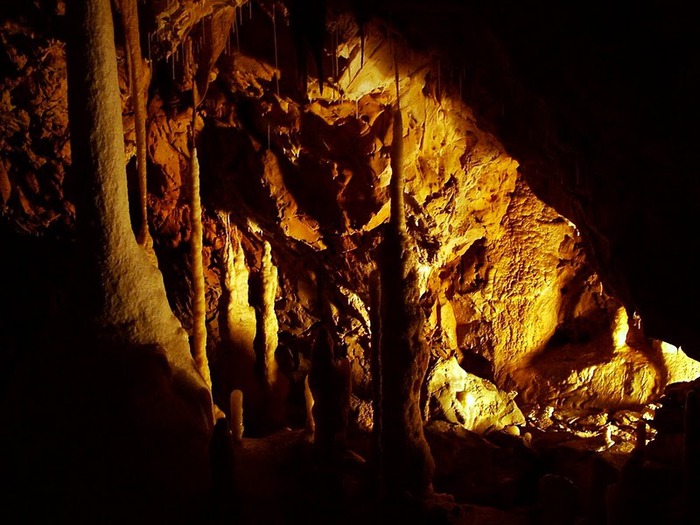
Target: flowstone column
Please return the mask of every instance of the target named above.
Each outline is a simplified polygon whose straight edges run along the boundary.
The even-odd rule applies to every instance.
[[[161,274],[134,238],[129,215],[121,104],[118,87],[117,64],[111,6],[109,0],[72,0],[67,3],[68,17],[73,25],[69,33],[68,54],[69,109],[73,171],[81,178],[76,203],[76,215],[80,241],[88,259],[84,287],[91,292],[91,309],[95,314],[92,325],[99,337],[115,345],[152,347],[164,355],[172,372],[173,385],[177,392],[190,403],[203,431],[210,432],[213,425],[210,393],[191,356],[187,334],[170,308]]]

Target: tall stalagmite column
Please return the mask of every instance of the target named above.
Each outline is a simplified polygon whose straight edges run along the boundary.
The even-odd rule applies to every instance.
[[[206,349],[207,343],[206,316],[206,287],[203,263],[203,236],[202,213],[200,193],[200,173],[196,147],[194,145],[191,152],[190,168],[191,212],[190,220],[192,229],[190,242],[191,252],[191,269],[193,285],[192,330],[192,352],[197,368],[211,390],[211,378]]]
[[[248,360],[249,369],[252,370],[255,357],[254,344],[256,329],[256,319],[255,308],[249,304],[249,271],[245,263],[245,255],[240,240],[240,236],[236,231],[231,229],[226,220],[226,234],[224,242],[223,258],[223,289],[225,293],[225,309],[226,313],[224,331],[226,339],[233,344],[237,353],[245,355]]]
[[[380,280],[380,335],[372,338],[379,343],[379,369],[381,385],[381,425],[380,446],[383,456],[383,479],[387,493],[397,495],[406,493],[420,497],[430,493],[434,463],[424,434],[420,398],[421,388],[427,370],[429,354],[422,332],[424,316],[419,303],[420,295],[418,284],[417,266],[410,239],[407,233],[404,205],[402,165],[403,161],[403,129],[401,112],[398,106],[394,113],[393,138],[391,153],[391,219],[385,231],[379,261]]]
[[[250,273],[245,261],[245,255],[239,232],[231,225],[227,214],[220,214],[225,230],[224,245],[222,259],[222,305],[219,323],[222,339],[222,344],[218,356],[220,366],[217,387],[227,392],[238,390],[242,397],[242,402],[245,406],[246,424],[249,430],[256,430],[255,418],[259,416],[265,403],[260,385],[255,379],[255,364],[256,360],[255,343],[257,324],[256,310],[249,302],[250,289],[249,284]]]
[[[99,336],[117,344],[155,346],[164,354],[172,370],[174,386],[181,396],[189,401],[204,431],[210,432],[212,427],[210,394],[191,357],[187,334],[169,307],[161,274],[135,240],[130,223],[127,189],[124,144],[112,12],[109,0],[74,0],[67,3],[67,17],[73,25],[69,33],[68,52],[69,108],[73,168],[78,177],[81,193],[77,196],[76,210],[80,239],[89,258],[84,287],[91,291],[92,309],[95,313],[94,325]]]
[[[351,391],[351,379],[350,362],[336,346],[330,331],[334,327],[331,303],[329,301],[328,284],[322,273],[317,272],[317,302],[320,312],[317,335],[312,348],[311,364],[308,380],[309,387],[312,393],[314,402],[312,412],[315,425],[314,436],[314,444],[315,460],[322,473],[337,475],[341,459],[347,447],[347,436]]]
[[[270,389],[274,389],[279,379],[278,366],[275,355],[278,343],[278,323],[275,311],[275,302],[278,285],[278,272],[276,267],[273,263],[271,253],[271,245],[265,241],[262,262],[262,320],[261,324],[264,349],[264,362],[265,376],[267,384]]]
[[[279,284],[277,267],[273,264],[271,245],[265,240],[261,266],[261,303],[258,315],[256,343],[264,378],[264,384],[267,400],[267,411],[266,431],[278,430],[286,424],[285,398],[288,390],[288,383],[284,375],[280,373],[279,367],[276,357],[276,352],[278,345],[278,335],[279,327],[275,307],[276,296]]]

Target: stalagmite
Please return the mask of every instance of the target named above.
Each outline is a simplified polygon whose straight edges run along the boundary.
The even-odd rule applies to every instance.
[[[137,236],[137,242],[143,246],[150,246],[152,242],[148,228],[147,181],[147,154],[146,131],[146,101],[144,97],[146,87],[144,81],[142,54],[140,42],[137,0],[121,0],[121,9],[128,57],[130,86],[135,120],[136,150],[136,161],[138,176],[140,221]],[[150,56],[150,37],[149,39],[149,58]]]
[[[286,424],[286,410],[285,401],[289,386],[288,380],[280,373],[276,355],[278,344],[278,333],[279,327],[275,307],[276,297],[279,284],[277,267],[273,264],[270,244],[265,241],[261,265],[260,280],[261,288],[260,305],[257,318],[257,327],[255,344],[258,370],[263,374],[259,377],[265,402],[263,414],[259,414],[259,430],[264,433],[272,432],[280,429]]]
[[[240,389],[245,397],[246,411],[250,430],[255,432],[257,428],[255,420],[265,403],[261,395],[262,389],[253,379],[256,359],[255,344],[257,318],[255,308],[249,304],[249,271],[246,265],[244,252],[240,239],[240,234],[231,227],[227,214],[222,214],[225,233],[222,261],[222,303],[219,324],[221,329],[222,349],[218,366],[225,367],[220,373],[221,382],[219,386],[226,392]]]
[[[187,335],[169,307],[161,274],[150,262],[135,241],[130,224],[125,172],[121,105],[119,96],[111,10],[108,0],[85,2],[69,2],[72,15],[81,24],[71,35],[68,48],[69,107],[74,170],[85,178],[84,191],[78,198],[76,215],[82,241],[93,258],[93,273],[86,275],[86,280],[95,277],[97,281],[88,283],[100,292],[95,296],[97,324],[103,326],[113,339],[135,344],[156,344],[163,350],[175,371],[176,379],[200,396],[204,407],[211,401],[205,396],[201,397],[206,385],[197,372],[190,353]],[[211,410],[206,410],[205,422],[211,426]]]
[[[206,350],[207,342],[206,319],[206,290],[202,255],[203,241],[202,212],[200,194],[200,180],[199,165],[196,147],[192,146],[190,162],[190,182],[191,198],[190,219],[192,228],[190,245],[191,251],[191,267],[193,286],[192,313],[192,352],[197,368],[211,390],[211,379]]]
[[[310,370],[307,383],[313,396],[314,445],[315,459],[318,466],[333,474],[339,466],[339,462],[347,447],[347,432],[351,391],[351,378],[349,361],[332,337],[330,330],[334,326],[332,306],[329,301],[329,283],[321,271],[316,273],[317,292],[316,301],[320,318],[312,350]]]
[[[391,152],[390,165],[392,173],[390,188],[391,207],[390,224],[389,230],[401,240],[403,245],[406,241],[406,223],[404,203],[403,156],[403,131],[402,116],[399,104],[399,91],[398,72],[396,81],[397,101],[397,108],[393,113],[393,137],[391,147]],[[405,250],[405,246],[401,246],[401,251]]]
[[[322,321],[313,347],[311,369],[309,376],[309,386],[313,396],[314,441],[315,459],[322,468],[335,469],[346,447],[348,416],[350,397],[350,370],[347,358],[337,356],[335,346],[326,324],[329,320]]]
[[[305,376],[304,385],[305,407],[306,412],[305,427],[306,434],[313,435],[315,431],[315,423],[313,413],[314,400],[309,383],[309,375]]]
[[[265,377],[268,387],[272,390],[277,384],[279,379],[278,374],[278,366],[275,354],[278,344],[278,322],[275,310],[275,301],[278,285],[278,271],[272,260],[270,243],[266,241],[264,245],[264,251],[262,261],[262,317],[261,321],[262,335],[262,339],[264,347],[264,361]]]
[[[82,522],[70,514],[87,517],[77,509],[82,505],[104,514],[91,516],[93,522],[117,520],[124,523],[136,504],[148,517],[158,506],[161,519],[171,522],[172,513],[190,514],[210,481],[208,449],[213,426],[211,395],[191,356],[186,332],[170,308],[162,275],[135,240],[129,213],[121,106],[111,6],[109,0],[72,0],[67,3],[66,21],[71,25],[67,32],[68,98],[72,167],[76,180],[76,224],[82,262],[81,285],[76,292],[84,298],[84,308],[89,316],[80,320],[80,338],[86,338],[87,349],[102,367],[130,365],[129,380],[122,390],[103,392],[84,391],[81,385],[98,384],[101,377],[116,378],[112,369],[98,368],[88,371],[92,382],[83,382],[85,378],[75,377],[76,395],[98,399],[123,399],[131,409],[128,414],[110,412],[109,405],[99,407],[107,412],[82,414],[85,429],[95,433],[94,451],[83,457],[71,457],[71,465],[92,461],[82,472],[94,473],[95,478],[81,480],[74,491],[56,486],[57,493],[75,497],[76,501],[62,500],[63,508],[52,508],[60,521]],[[138,503],[127,489],[118,496],[120,507],[115,506],[114,480],[124,479],[126,469],[130,477],[139,478],[137,486],[147,488]],[[122,464],[107,456],[100,430],[108,428],[124,438],[124,449],[113,453],[127,460]],[[164,445],[157,451],[151,451],[152,462],[142,463],[143,443],[152,442]],[[145,381],[149,384],[148,397],[141,405],[132,396]],[[99,510],[95,501],[88,502],[80,488],[80,483],[105,505]],[[79,466],[66,480],[75,483],[82,474]],[[153,411],[154,402],[169,408],[161,411]],[[84,364],[75,368],[87,372],[89,368]],[[106,387],[122,385],[107,380]],[[182,498],[173,497],[175,486]],[[109,417],[110,425],[103,424],[104,417]]]
[[[391,150],[391,215],[382,244],[379,262],[380,280],[380,361],[382,420],[380,439],[384,465],[382,474],[386,490],[398,495],[406,492],[415,496],[426,496],[433,490],[431,482],[434,464],[424,433],[420,398],[421,388],[427,369],[429,352],[422,333],[424,316],[419,303],[420,297],[416,262],[406,227],[403,188],[403,126],[399,101],[397,96],[397,107],[394,112],[393,135]],[[397,72],[397,94],[399,89]]]
[[[243,406],[243,391],[236,389],[231,392],[230,399],[231,429],[232,438],[235,443],[239,443],[242,442],[244,431]]]
[[[234,365],[236,369],[244,369],[246,362],[250,367],[249,373],[255,360],[254,342],[256,331],[256,316],[254,307],[249,304],[249,271],[245,263],[245,258],[238,234],[233,236],[227,220],[223,254],[223,285],[225,303],[224,307],[226,314],[223,335],[232,348],[235,358]]]
[[[371,350],[371,372],[373,392],[373,442],[376,459],[376,473],[378,489],[383,490],[384,455],[382,450],[383,436],[382,426],[383,418],[382,388],[381,337],[382,332],[381,321],[381,285],[379,271],[374,270],[370,276],[370,300]]]

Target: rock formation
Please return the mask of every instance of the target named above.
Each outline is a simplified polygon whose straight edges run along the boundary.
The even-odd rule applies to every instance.
[[[25,405],[52,390],[69,392],[46,378],[58,359],[48,350],[90,347],[122,363],[103,382],[118,385],[134,366],[135,394],[77,402],[78,394],[54,396],[84,414],[129,413],[142,397],[149,400],[125,428],[150,427],[150,436],[188,435],[188,444],[173,438],[154,464],[191,449],[192,483],[178,495],[206,490],[205,445],[212,428],[211,400],[232,413],[231,392],[241,391],[245,434],[235,452],[262,461],[267,439],[276,446],[298,428],[323,434],[330,412],[348,410],[346,440],[376,439],[362,454],[390,488],[427,495],[434,449],[437,490],[454,483],[454,494],[495,505],[548,501],[573,478],[582,498],[602,504],[605,482],[635,448],[684,472],[683,461],[652,445],[654,439],[696,451],[693,422],[677,427],[674,389],[700,374],[693,310],[698,292],[691,256],[695,241],[684,233],[697,198],[692,151],[695,81],[686,71],[694,61],[690,19],[680,6],[637,6],[650,32],[630,26],[627,12],[616,6],[555,6],[545,2],[398,1],[118,1],[111,17],[108,2],[40,1],[1,7],[0,152],[0,229],[8,255],[0,268],[8,283],[0,329],[4,413],[13,423],[8,444],[22,443]],[[491,500],[449,468],[452,443],[506,464],[494,450],[511,452],[522,471],[487,479]],[[634,501],[631,481],[650,474],[639,460],[619,478],[617,511]],[[539,481],[529,467],[531,450],[562,469]],[[334,380],[347,375],[349,404],[332,401]],[[140,246],[149,231],[156,259]],[[54,424],[61,421],[54,404],[46,417]],[[25,453],[7,471],[21,473]],[[65,423],[60,430],[73,442],[76,434]],[[586,520],[605,514],[593,505]],[[87,333],[79,326],[82,318],[93,320]],[[201,187],[190,187],[197,166]],[[604,462],[582,460],[585,450]],[[80,23],[75,12],[97,18]],[[123,34],[111,28],[123,18]],[[171,483],[187,477],[184,467]]]

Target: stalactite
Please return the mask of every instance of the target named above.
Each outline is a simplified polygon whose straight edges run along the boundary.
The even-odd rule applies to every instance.
[[[191,195],[190,222],[192,227],[190,244],[191,252],[191,269],[193,285],[192,312],[192,352],[195,362],[200,373],[211,390],[211,378],[206,350],[207,342],[206,317],[206,289],[202,254],[203,244],[202,212],[200,194],[200,174],[196,146],[192,145],[190,167],[190,187]]]
[[[264,360],[265,377],[268,387],[272,390],[279,380],[277,361],[275,355],[278,343],[278,322],[275,310],[275,300],[278,287],[278,271],[272,260],[271,249],[271,245],[266,241],[264,245],[264,251],[262,261],[262,321],[261,326],[263,330]]]
[[[121,10],[127,50],[131,93],[135,118],[136,152],[136,162],[138,175],[140,220],[137,235],[137,240],[140,245],[146,246],[151,250],[152,240],[149,233],[148,224],[147,185],[146,105],[145,94],[146,87],[144,80],[142,55],[139,31],[138,8],[136,0],[121,0]]]
[[[359,29],[360,33],[360,37],[361,57],[361,68],[364,67],[365,47],[365,28],[363,24]]]
[[[326,0],[289,0],[288,4],[290,15],[291,28],[297,54],[297,63],[298,73],[301,83],[300,87],[303,93],[307,93],[308,70],[307,65],[307,55],[311,53],[317,69],[320,93],[323,94],[324,84],[323,52],[326,33]]]
[[[355,14],[355,19],[357,24],[360,37],[361,57],[361,67],[365,66],[364,65],[365,50],[366,28],[367,24],[370,18],[370,4],[373,3],[372,0],[353,0],[353,10]]]
[[[240,33],[238,21],[237,17],[234,17],[233,31],[234,31],[236,39],[236,44],[237,50],[240,54],[241,49],[240,44]]]
[[[273,38],[274,52],[275,72],[276,92],[279,97],[280,92],[279,77],[280,73],[279,71],[278,48],[277,34],[276,9],[276,4],[273,2],[272,9]]]
[[[336,27],[331,33],[331,45],[333,53],[332,66],[332,73],[334,82],[339,77],[338,58],[338,31]]]
[[[233,7],[224,7],[217,10],[214,14],[203,19],[201,23],[201,32],[202,40],[201,51],[197,57],[195,76],[197,97],[195,107],[206,97],[212,70],[220,56],[225,51],[228,35],[235,22],[237,10]]]

